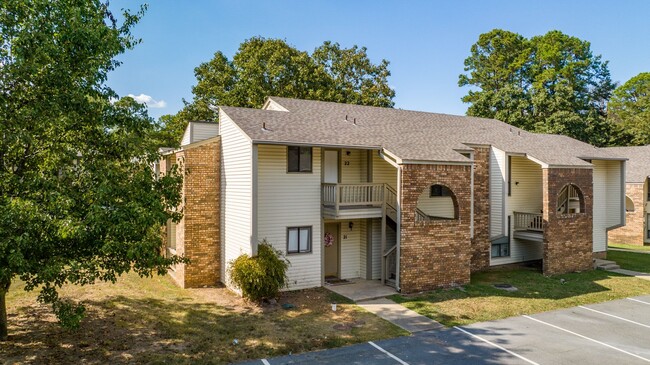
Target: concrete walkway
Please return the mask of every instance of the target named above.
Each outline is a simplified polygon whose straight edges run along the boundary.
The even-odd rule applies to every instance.
[[[650,274],[648,273],[634,271],[630,270],[622,269],[615,269],[613,270],[607,270],[609,271],[621,274],[630,276],[634,276],[634,277],[650,281]]]
[[[333,292],[355,301],[355,302],[380,298],[386,297],[392,295],[397,294],[397,291],[391,287],[384,285],[378,280],[351,279],[350,282],[341,284],[327,284],[326,282],[325,288]]]
[[[382,318],[412,333],[445,328],[443,325],[425,316],[419,314],[387,298],[381,298],[372,300],[359,302],[357,305]]]

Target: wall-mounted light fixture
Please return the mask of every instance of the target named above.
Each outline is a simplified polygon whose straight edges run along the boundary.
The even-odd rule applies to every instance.
[[[352,151],[346,151],[346,155],[349,156],[350,156],[351,152]]]
[[[349,222],[349,229],[352,230],[353,230],[353,224],[354,226],[353,222]]]
[[[517,182],[516,180],[515,185],[517,185],[518,187],[519,183],[518,180]]]

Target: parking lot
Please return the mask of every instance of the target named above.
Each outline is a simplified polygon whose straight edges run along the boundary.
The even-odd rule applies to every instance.
[[[248,363],[269,365],[284,364],[494,364],[640,364],[650,363],[650,295],[637,297],[543,313],[432,331],[418,333],[412,336],[366,343],[335,349],[254,361]]]

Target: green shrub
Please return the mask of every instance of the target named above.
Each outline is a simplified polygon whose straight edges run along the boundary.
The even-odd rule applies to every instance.
[[[258,247],[258,255],[252,258],[245,253],[229,263],[229,269],[230,279],[235,286],[241,290],[244,297],[252,301],[260,301],[266,299],[276,298],[280,290],[288,285],[288,279],[286,273],[290,264],[281,252],[275,249],[266,241],[262,241]]]

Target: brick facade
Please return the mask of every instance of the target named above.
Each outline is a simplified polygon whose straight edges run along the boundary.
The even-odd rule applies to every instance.
[[[470,237],[471,171],[470,166],[452,165],[403,165],[401,183],[401,210],[400,285],[402,292],[409,293],[469,283],[470,278],[470,268],[472,256]],[[448,187],[455,194],[454,204],[458,214],[457,219],[441,219],[424,222],[415,222],[416,210],[418,199],[421,193],[435,183]]]
[[[542,170],[543,186],[543,204],[544,240],[543,273],[549,275],[588,270],[592,268],[593,233],[592,229],[593,207],[593,171],[589,169],[555,168],[546,168]],[[557,212],[557,200],[561,190],[568,184],[573,184],[581,190],[583,202],[580,213],[568,214],[561,214]]]
[[[474,147],[474,234],[471,243],[472,250],[471,267],[471,271],[474,272],[487,269],[490,265],[489,214],[490,205],[489,186],[489,168],[490,148],[486,147]]]
[[[626,186],[626,196],[630,198],[634,205],[634,210],[626,212],[626,225],[608,232],[608,240],[613,243],[621,243],[633,245],[643,245],[644,243],[645,232],[644,228],[645,216],[645,204],[644,183],[628,183]]]
[[[215,139],[209,142],[187,148],[175,153],[175,158],[184,173],[183,190],[183,218],[176,226],[176,246],[175,253],[189,258],[191,262],[186,265],[178,265],[169,272],[180,287],[187,288],[217,285],[220,281],[221,248],[220,243],[220,139]],[[165,170],[165,165],[161,162],[161,170]]]

